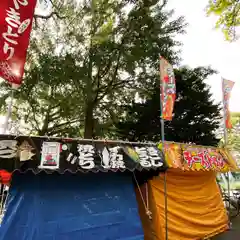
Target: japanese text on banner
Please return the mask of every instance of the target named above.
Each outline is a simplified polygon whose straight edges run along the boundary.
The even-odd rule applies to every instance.
[[[0,77],[12,84],[19,85],[21,84],[24,71],[24,67],[26,59],[27,48],[28,48],[34,10],[36,5],[36,0],[1,0],[0,3],[0,61]]]
[[[162,57],[160,57],[160,67],[161,87],[161,94],[162,114],[162,118],[166,120],[172,120],[173,111],[174,107],[174,103],[176,98],[176,83],[173,68],[168,62],[167,60]]]

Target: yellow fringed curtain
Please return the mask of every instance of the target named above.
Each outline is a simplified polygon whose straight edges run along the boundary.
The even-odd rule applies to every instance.
[[[228,228],[228,219],[219,190],[216,180],[216,176],[215,172],[197,171],[183,171],[179,169],[168,169],[167,174],[168,215],[168,240],[194,240],[212,236],[224,231]],[[164,185],[163,176],[162,174],[158,177],[148,182],[149,198],[149,203],[150,209],[153,213],[153,220],[148,220],[142,205],[142,201],[137,192],[137,197],[139,204],[139,210],[143,225],[145,236],[145,240],[165,240],[165,225],[164,202]]]

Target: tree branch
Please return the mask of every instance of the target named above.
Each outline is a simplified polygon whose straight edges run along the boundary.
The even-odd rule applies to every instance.
[[[29,105],[32,110],[32,112],[33,120],[36,125],[35,127],[33,123],[33,127],[36,129],[34,130],[40,131],[40,128],[38,127],[39,125],[39,123],[36,118],[36,111],[32,103],[30,102],[29,101]]]
[[[79,121],[80,121],[78,117],[77,119],[70,121],[65,122],[58,124],[55,125],[47,129],[48,134],[50,132],[56,131],[58,129],[67,125],[70,125]]]
[[[114,50],[118,50],[117,54],[116,65],[112,75],[111,81],[109,82],[107,86],[103,87],[100,87],[100,84],[96,90],[96,95],[94,101],[96,103],[100,101],[100,100],[104,98],[104,95],[106,95],[109,90],[114,88],[113,86],[115,81],[116,81],[118,71],[120,64],[120,58],[121,58],[126,40],[125,34],[127,34],[128,33],[131,26],[131,24],[129,24],[126,28],[125,32],[122,37],[120,45]],[[98,97],[101,92],[101,90],[105,90],[105,94],[103,94],[103,95],[98,98]],[[111,66],[112,64],[112,62],[110,61],[109,69],[107,67],[106,70],[109,70]],[[116,85],[115,83],[116,87],[118,84]],[[110,60],[111,60],[111,58],[109,59]],[[104,74],[106,74],[105,72]]]
[[[163,0],[162,5],[161,3],[160,10],[161,10],[166,6],[167,2],[167,0]]]
[[[67,17],[65,16],[60,16],[58,12],[56,11],[52,11],[54,12],[49,13],[51,14],[45,15],[34,14],[34,19],[36,20],[38,18],[45,19],[46,20],[54,16],[54,15],[58,17],[57,18],[61,19],[65,19]]]
[[[120,81],[114,84],[109,85],[105,87],[106,88],[101,90],[103,90],[102,92],[103,94],[97,98],[99,99],[95,100],[98,102],[102,100],[107,94],[110,90],[111,89],[119,89],[125,87],[127,86],[125,85],[129,85],[129,87],[130,87],[134,80],[130,81],[132,80],[127,79],[127,80]]]

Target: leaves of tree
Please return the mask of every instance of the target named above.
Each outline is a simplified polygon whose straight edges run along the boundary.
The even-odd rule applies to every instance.
[[[213,103],[209,89],[209,88],[204,81],[209,75],[215,73],[212,69],[201,67],[193,69],[185,67],[175,71],[177,90],[177,97],[174,110],[174,116],[172,122],[165,122],[165,139],[169,141],[184,142],[190,142],[205,145],[217,145],[219,141],[215,135],[215,131],[219,128],[220,110],[219,106]],[[131,105],[126,106],[127,111],[126,115],[116,126],[119,136],[124,139],[128,139],[134,141],[144,140],[149,141],[161,141],[160,108],[160,95],[159,86],[156,87],[150,97],[144,103],[134,103]]]
[[[130,0],[100,0],[84,1],[68,0],[64,1],[58,0],[52,0],[47,14],[43,17],[37,16],[32,35],[31,42],[23,85],[19,91],[15,93],[14,112],[23,123],[23,128],[41,135],[57,135],[70,134],[79,135],[84,132],[84,138],[91,138],[97,135],[102,135],[124,111],[121,106],[134,100],[136,92],[141,95],[154,85],[157,80],[159,55],[162,54],[172,62],[177,63],[179,59],[177,47],[181,44],[174,40],[174,35],[184,33],[185,24],[183,17],[172,18],[173,11],[166,11],[161,1],[140,0],[136,1]],[[2,85],[5,94],[9,91]]]
[[[221,28],[227,41],[231,41],[236,39],[237,37],[236,32],[236,28],[240,26],[240,2],[235,0],[209,0],[209,2],[207,8],[207,14],[209,15],[213,14],[217,16],[218,18],[217,22],[216,23],[216,28]]]

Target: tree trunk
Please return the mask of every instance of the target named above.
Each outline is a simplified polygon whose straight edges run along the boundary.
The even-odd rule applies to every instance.
[[[84,128],[84,138],[87,139],[91,139],[93,136],[94,125],[93,112],[93,108],[92,104],[89,104],[87,107],[85,115]]]
[[[49,119],[50,111],[48,107],[46,114],[46,116],[45,116],[42,129],[39,131],[38,130],[38,135],[41,136],[49,135],[46,133],[48,133]]]

